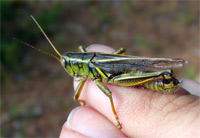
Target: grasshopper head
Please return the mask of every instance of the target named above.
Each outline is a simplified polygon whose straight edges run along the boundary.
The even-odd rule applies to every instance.
[[[70,64],[70,58],[67,56],[61,56],[60,61],[62,65],[66,71],[67,72],[72,76],[76,75],[75,74]]]

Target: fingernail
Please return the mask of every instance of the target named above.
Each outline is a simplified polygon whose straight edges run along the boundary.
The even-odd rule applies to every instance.
[[[113,124],[102,115],[93,109],[89,107],[78,107],[71,112],[68,118],[66,123],[67,127],[84,135],[91,137],[124,137],[124,134]]]
[[[75,112],[81,107],[77,107],[71,111],[67,119],[66,124],[68,127],[72,129],[71,124],[71,120],[73,119],[70,119],[74,116]]]

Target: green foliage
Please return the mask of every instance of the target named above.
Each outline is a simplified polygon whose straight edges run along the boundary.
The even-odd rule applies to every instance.
[[[108,2],[104,2],[99,5],[94,5],[90,6],[90,10],[89,11],[92,15],[93,16],[93,20],[90,25],[88,29],[89,31],[93,33],[100,34],[104,32],[105,28],[107,28],[112,25],[116,22],[116,20],[115,16],[110,13],[110,6],[109,8],[110,4]]]
[[[180,13],[177,14],[177,19],[187,24],[191,24],[195,22],[195,17],[191,15]]]
[[[0,110],[2,110],[3,105],[3,101],[0,101]]]
[[[8,41],[7,43],[3,40],[2,44],[0,45],[2,46],[1,49],[1,55],[2,57],[1,56],[2,64],[3,64],[9,67],[19,67],[17,66],[19,62],[19,56],[20,50],[16,43],[11,39],[9,43]]]
[[[134,42],[135,43],[140,47],[145,49],[152,50],[156,48],[156,46],[147,40],[147,39],[140,35],[136,35],[133,40]]]
[[[98,7],[94,6],[91,7],[91,12],[98,21],[102,23],[106,23],[110,22],[110,17],[108,13],[104,11],[101,10],[103,9],[98,9]]]
[[[37,16],[36,20],[37,20],[44,30],[47,30],[44,32],[49,32],[49,31],[53,32],[58,20],[60,16],[59,17],[61,10],[59,9],[62,9],[62,4],[60,3],[56,3],[52,5],[51,9],[50,11],[48,7],[43,9],[38,15],[35,16]],[[40,30],[38,29],[40,33],[41,34]],[[48,22],[48,26],[47,24]]]
[[[136,2],[126,1],[127,2],[123,2],[121,8],[122,12],[127,13],[131,12],[137,9],[137,3]]]
[[[11,118],[13,118],[13,119],[18,117],[20,113],[19,107],[15,105],[14,104],[11,108],[10,113]]]
[[[25,68],[25,66],[23,61],[25,57],[24,57],[27,52],[33,50],[29,48],[28,48],[21,43],[15,40],[12,38],[16,38],[24,41],[33,45],[38,41],[42,39],[44,39],[45,38],[40,36],[42,36],[41,32],[30,18],[29,18],[31,14],[30,9],[29,7],[31,3],[25,2],[7,1],[4,1],[2,2],[1,3],[1,17],[3,20],[1,27],[1,47],[0,51],[1,57],[1,68],[2,72],[1,76],[1,80],[5,80],[4,79],[11,70],[15,73]],[[48,8],[40,9],[38,15],[36,15],[38,20],[41,24],[44,29],[49,31],[45,31],[48,32],[53,32],[56,24],[56,22],[59,17],[58,14],[59,16],[60,9],[62,5],[61,3],[56,3],[52,5],[52,9],[50,11]],[[32,3],[32,6],[37,5],[37,3]],[[31,29],[34,25],[35,29]],[[21,15],[22,13],[27,15]]]

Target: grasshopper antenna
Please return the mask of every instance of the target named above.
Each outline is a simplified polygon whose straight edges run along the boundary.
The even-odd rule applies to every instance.
[[[32,48],[38,51],[50,56],[58,60],[59,61],[60,61],[58,57],[54,56],[54,55],[40,49],[35,47],[34,46],[27,43],[23,41],[16,38],[13,38],[13,39],[18,41],[23,44]]]
[[[48,41],[58,55],[61,57],[61,55],[58,51],[50,40],[41,27],[34,17],[31,15],[31,17],[37,25],[41,31]]]

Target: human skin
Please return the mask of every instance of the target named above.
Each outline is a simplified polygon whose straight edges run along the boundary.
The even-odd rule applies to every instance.
[[[86,101],[86,106],[81,106],[74,109],[70,114],[67,120],[63,126],[61,131],[60,138],[73,137],[83,138],[88,137],[143,137],[155,137],[171,137],[169,138],[177,137],[200,137],[200,101],[198,96],[192,95],[184,89],[180,88],[177,92],[166,94],[147,89],[140,89],[132,87],[125,87],[105,84],[110,90],[112,92],[115,108],[118,114],[120,122],[122,123],[122,130],[118,129],[116,125],[116,121],[111,109],[109,98],[105,96],[101,90],[96,86],[92,80],[88,79],[85,84],[79,98]],[[200,92],[199,88],[199,83],[195,82],[191,80],[186,79],[182,81],[182,87],[188,90],[193,89],[191,91]],[[93,45],[86,50],[91,51],[110,53],[114,51],[112,48],[101,45]],[[76,88],[79,82],[74,81],[74,87]]]

